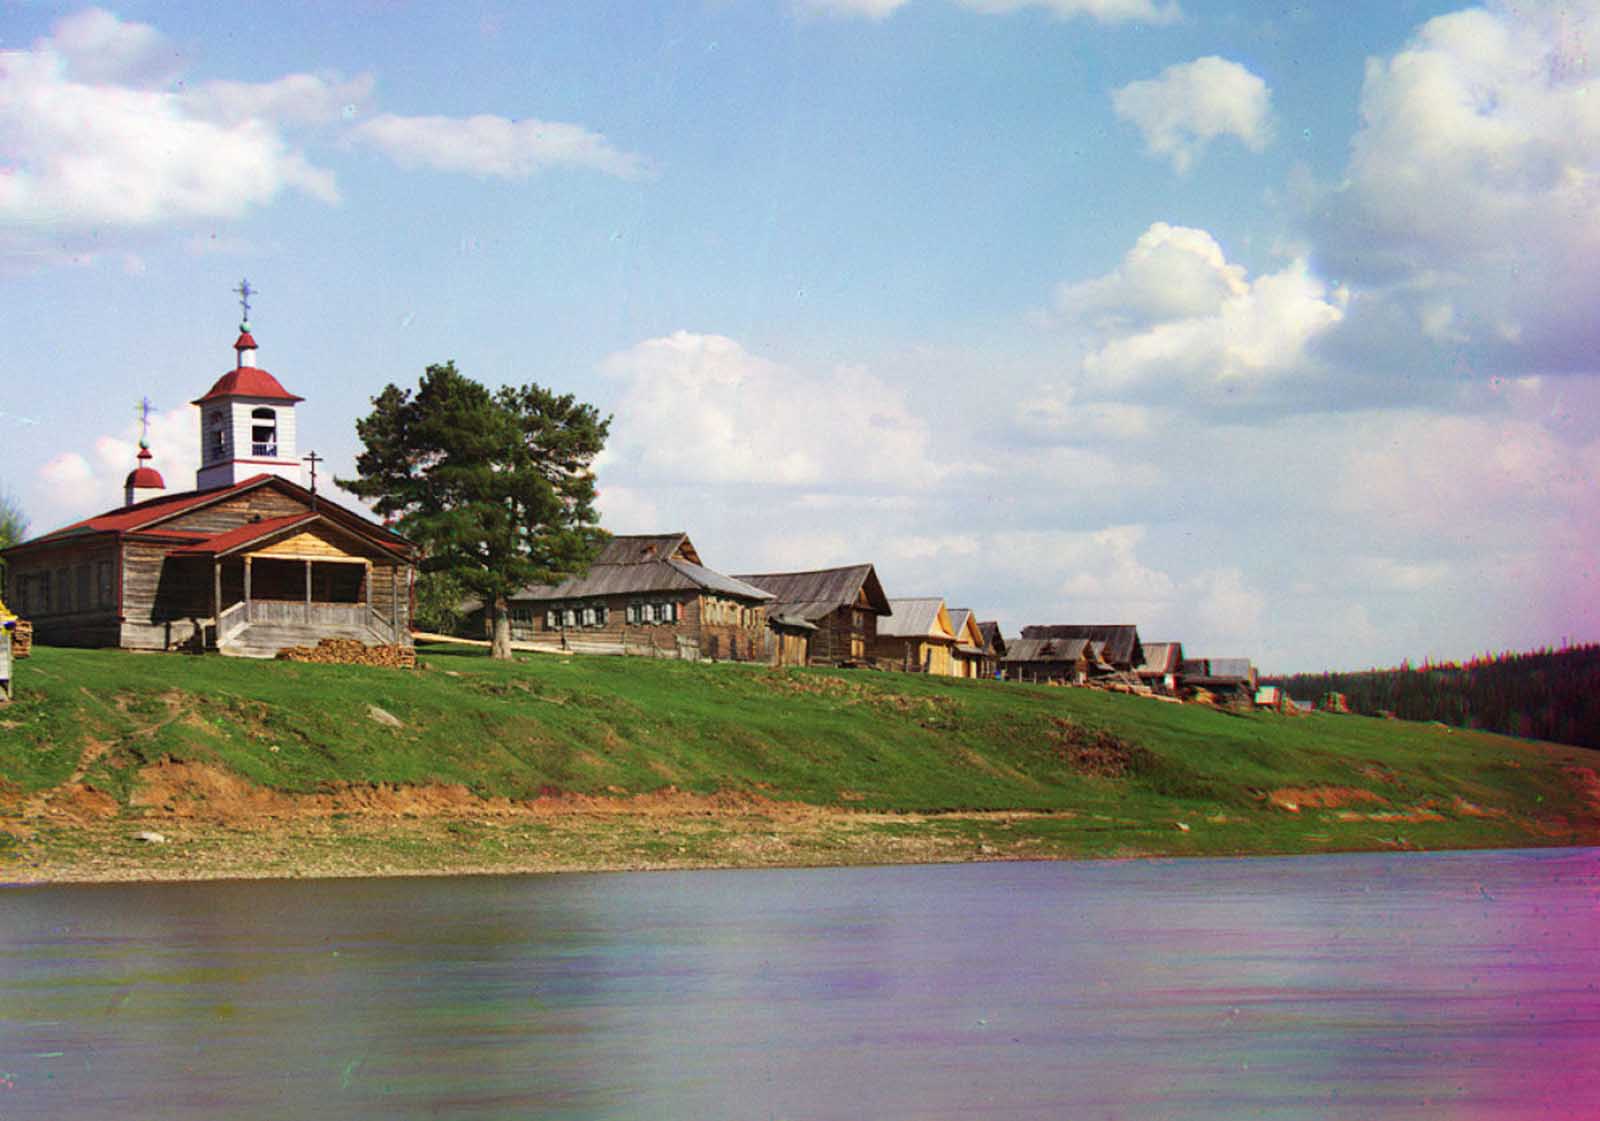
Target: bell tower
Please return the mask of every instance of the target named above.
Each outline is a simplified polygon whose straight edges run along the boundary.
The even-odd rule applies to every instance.
[[[255,292],[245,279],[235,291],[240,294],[244,316],[236,344],[236,367],[222,376],[204,396],[192,402],[200,408],[201,464],[196,474],[196,488],[202,490],[232,485],[259,474],[273,474],[300,484],[302,466],[296,451],[294,405],[305,399],[287,391],[273,375],[255,365],[257,348],[249,322],[249,297]]]

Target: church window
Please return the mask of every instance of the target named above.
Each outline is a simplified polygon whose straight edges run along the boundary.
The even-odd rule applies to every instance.
[[[224,413],[220,411],[213,411],[209,416],[206,442],[207,458],[211,461],[221,460],[225,457],[226,445],[226,431]]]
[[[265,407],[260,407],[252,410],[252,455],[276,458],[277,454],[277,430],[275,410]]]

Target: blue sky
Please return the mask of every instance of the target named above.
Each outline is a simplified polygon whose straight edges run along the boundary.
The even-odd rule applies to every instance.
[[[486,383],[537,381],[594,402],[617,418],[600,474],[605,525],[620,533],[686,528],[713,567],[752,572],[873,560],[891,595],[939,595],[1004,623],[1136,621],[1147,640],[1180,639],[1194,654],[1249,655],[1267,670],[1336,669],[1600,638],[1600,441],[1594,251],[1600,248],[1600,5],[1406,3],[1303,6],[1113,0],[709,0],[674,4],[411,5],[0,4],[0,481],[41,531],[115,504],[132,456],[139,398],[156,402],[154,450],[171,486],[191,486],[198,427],[187,404],[231,365],[239,277],[251,279],[260,363],[300,395],[301,444],[348,474],[368,397],[446,358]]]

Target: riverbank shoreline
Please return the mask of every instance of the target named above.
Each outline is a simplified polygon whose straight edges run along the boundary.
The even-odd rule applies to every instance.
[[[43,883],[566,872],[1302,854],[1311,852],[1503,849],[1600,843],[1600,753],[1461,729],[1340,715],[1226,712],[1111,693],[919,675],[665,660],[526,656],[498,663],[474,649],[428,649],[415,671],[41,648],[28,661],[28,686],[0,717],[0,880]]]
[[[1344,852],[1457,851],[1530,847],[1527,833],[1485,832],[1478,844],[1432,843],[1442,821],[1412,814],[1407,821],[1310,817],[1300,845],[1284,845],[1281,832],[1243,819],[1174,820],[1163,827],[1073,813],[1001,812],[890,815],[775,804],[738,811],[681,810],[657,803],[634,809],[579,807],[484,807],[432,814],[336,814],[228,822],[157,815],[89,821],[40,819],[0,853],[0,882],[8,886],[391,877],[504,875],[940,864],[977,862],[1269,857]],[[1600,846],[1600,821],[1551,826],[1536,840],[1540,847]]]

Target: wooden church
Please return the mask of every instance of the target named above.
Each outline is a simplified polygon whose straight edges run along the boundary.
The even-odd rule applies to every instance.
[[[36,641],[45,644],[157,650],[213,650],[232,655],[270,657],[286,646],[313,645],[323,637],[349,637],[373,644],[410,644],[409,611],[417,550],[394,532],[315,493],[302,485],[295,443],[295,408],[302,400],[256,363],[257,346],[246,319],[235,344],[236,364],[193,403],[199,407],[201,461],[193,489],[170,494],[142,438],[136,467],[126,478],[122,506],[6,549],[8,604],[33,623]]]

